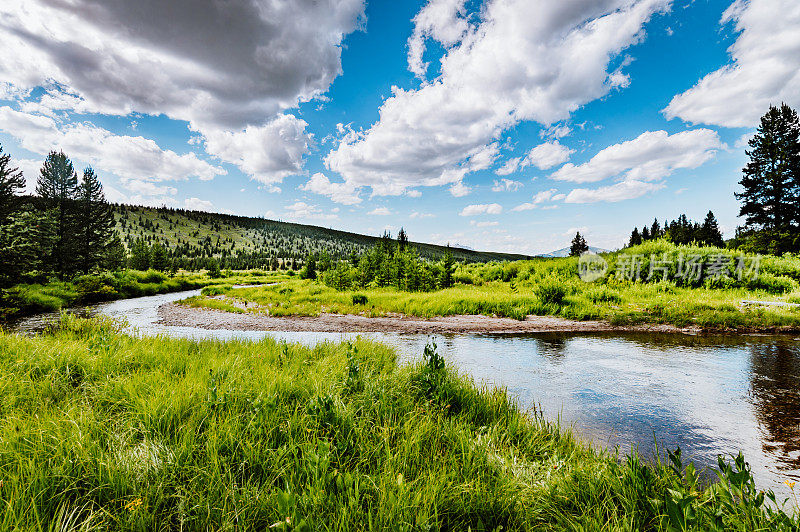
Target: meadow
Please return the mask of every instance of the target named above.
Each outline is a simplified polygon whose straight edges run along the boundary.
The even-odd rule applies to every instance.
[[[605,275],[592,283],[583,282],[578,276],[578,258],[557,258],[485,263],[460,264],[454,273],[454,287],[428,292],[409,292],[390,287],[339,290],[325,283],[325,274],[315,281],[289,278],[277,285],[233,290],[223,285],[204,289],[203,296],[184,300],[185,305],[239,312],[252,312],[280,316],[314,316],[323,313],[360,314],[375,317],[395,313],[423,317],[476,314],[524,319],[527,315],[550,315],[577,320],[605,320],[617,325],[668,324],[680,327],[694,326],[709,330],[800,329],[800,307],[742,306],[743,301],[762,301],[800,303],[800,258],[793,256],[759,258],[758,276],[740,276],[737,270],[740,254],[735,251],[709,247],[679,246],[663,241],[655,241],[603,256],[610,266]],[[708,262],[717,257],[725,258],[725,275],[693,281],[682,280],[675,275],[675,264],[680,255],[700,257]],[[624,254],[640,256],[642,276],[638,281],[616,275]],[[647,281],[651,260],[666,261],[673,263],[673,270]],[[245,311],[243,303],[251,304]]]
[[[10,288],[0,291],[0,323],[21,316],[44,312],[54,312],[68,307],[105,301],[187,290],[216,285],[254,284],[288,278],[285,275],[254,270],[245,272],[224,272],[218,277],[210,277],[207,272],[195,273],[182,272],[171,276],[155,270],[142,271],[132,270],[122,270],[115,272],[107,272],[82,275],[67,281],[52,280],[44,284],[19,284]]]
[[[266,339],[256,342],[131,337],[120,332],[120,325],[106,320],[87,320],[65,315],[60,325],[36,338],[0,333],[0,529],[11,530],[463,530],[798,530],[797,501],[776,501],[773,494],[759,491],[742,456],[720,459],[717,484],[703,485],[692,465],[682,463],[679,451],[652,463],[635,455],[627,459],[588,448],[564,429],[533,412],[522,412],[502,390],[477,387],[447,365],[430,344],[415,365],[399,366],[391,348],[364,340],[321,344],[313,348]]]

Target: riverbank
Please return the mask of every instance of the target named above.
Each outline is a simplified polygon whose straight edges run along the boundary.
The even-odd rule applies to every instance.
[[[743,461],[724,467],[725,482],[703,490],[692,469],[679,461],[649,465],[635,457],[623,460],[580,444],[568,431],[534,413],[522,413],[501,390],[479,388],[447,366],[434,349],[426,349],[422,363],[398,367],[394,351],[374,342],[324,343],[312,348],[265,339],[257,342],[177,340],[163,337],[135,338],[120,333],[112,323],[67,317],[59,330],[32,338],[0,333],[0,384],[3,416],[0,431],[0,527],[12,529],[109,528],[113,529],[214,528],[309,530],[398,529],[498,530],[631,529],[711,528],[793,530],[799,519],[768,509]]]
[[[211,330],[310,332],[356,333],[361,332],[390,332],[420,334],[513,334],[559,332],[611,332],[615,331],[636,332],[697,334],[703,331],[698,327],[680,328],[665,324],[616,325],[602,321],[577,321],[554,316],[527,316],[524,320],[478,315],[459,315],[429,318],[422,318],[397,314],[371,317],[366,315],[324,313],[317,316],[277,316],[248,312],[236,312],[204,307],[193,307],[178,303],[168,303],[158,308],[158,325],[192,327]]]
[[[264,282],[288,278],[284,275],[257,271],[247,272],[232,272],[221,277],[213,278],[204,273],[190,273],[182,272],[171,276],[154,270],[145,271],[129,270],[114,271],[79,276],[69,281],[52,281],[46,284],[22,284],[6,289],[0,290],[0,325],[6,324],[24,317],[94,303],[176,292],[211,286],[227,288],[243,285],[257,285]]]

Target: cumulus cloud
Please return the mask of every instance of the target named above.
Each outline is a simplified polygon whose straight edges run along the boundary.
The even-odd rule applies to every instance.
[[[411,213],[409,217],[412,219],[421,219],[434,218],[435,216],[434,214],[428,213],[423,213],[416,211]]]
[[[211,211],[213,207],[213,203],[211,201],[205,200],[196,197],[192,197],[184,200],[184,205],[187,209],[191,210],[200,211]]]
[[[554,200],[563,199],[565,196],[558,194],[556,189],[548,189],[550,190],[541,191],[535,194],[531,202],[524,203],[513,208],[512,211],[515,212],[531,210],[545,202]]]
[[[300,172],[309,137],[304,131],[306,123],[282,111],[321,96],[341,72],[341,46],[344,36],[361,26],[364,18],[364,0],[229,0],[136,0],[4,0],[0,6],[0,42],[4,43],[0,66],[4,94],[23,94],[39,86],[46,90],[38,101],[28,103],[26,111],[52,115],[54,111],[124,115],[138,112],[187,121],[206,141],[207,152],[237,166],[256,179],[271,183]]]
[[[386,207],[378,207],[374,209],[367,213],[368,215],[379,216],[387,216],[392,214],[392,212]]]
[[[301,201],[298,201],[286,206],[285,209],[289,218],[294,219],[319,220],[333,220],[338,218],[338,215],[331,213],[325,213],[318,206]]]
[[[331,182],[323,173],[315,173],[306,184],[301,187],[302,190],[322,195],[327,196],[334,202],[349,205],[359,204],[362,200],[356,191],[346,183],[339,183]]]
[[[721,24],[733,22],[738,36],[729,50],[731,61],[721,68],[708,74],[690,89],[674,97],[664,111],[668,118],[678,117],[685,121],[731,127],[753,127],[770,104],[776,105],[785,102],[795,107],[800,106],[800,10],[800,3],[795,0],[736,0],[723,14]]]
[[[460,213],[460,216],[473,216],[485,214],[489,214],[496,215],[502,213],[502,206],[496,203],[490,204],[475,204],[466,206]]]
[[[324,160],[328,168],[339,173],[353,186],[370,186],[376,195],[399,194],[409,187],[458,184],[468,172],[481,168],[502,133],[522,121],[532,120],[547,125],[567,118],[573,110],[625,83],[624,76],[611,63],[623,50],[642,39],[644,25],[654,13],[669,7],[669,0],[578,0],[571,2],[531,2],[527,0],[489,0],[480,11],[480,20],[465,26],[461,10],[463,2],[435,2],[424,9],[425,16],[416,21],[415,35],[429,37],[445,44],[446,52],[440,63],[440,76],[414,90],[395,87],[380,108],[378,121],[366,130],[348,132]],[[410,49],[412,71],[422,72],[424,66],[414,59],[422,56]],[[436,6],[438,15],[426,14]]]
[[[429,0],[428,4],[414,17],[414,31],[408,42],[408,66],[410,71],[420,78],[424,79],[429,64],[423,61],[423,55],[426,49],[426,40],[431,39],[446,47],[451,47],[459,42],[471,27],[466,19],[465,0]]]
[[[564,146],[557,141],[551,141],[539,145],[533,148],[523,157],[510,159],[500,168],[496,170],[496,174],[501,175],[508,175],[529,166],[534,166],[542,170],[546,170],[563,163],[569,160],[570,155],[575,151]]]
[[[51,117],[21,112],[6,106],[0,108],[0,129],[16,138],[24,149],[44,155],[52,150],[62,150],[70,156],[90,164],[98,170],[112,173],[128,181],[149,180],[161,181],[168,180],[184,180],[194,176],[205,181],[226,173],[224,169],[202,160],[193,153],[181,154],[160,147],[151,139],[113,134],[107,130],[85,123],[75,123],[63,125]]]
[[[630,181],[652,181],[664,178],[672,174],[676,169],[696,168],[714,157],[717,151],[725,147],[716,132],[708,129],[697,129],[669,135],[666,131],[644,132],[635,139],[610,146],[600,151],[587,162],[580,165],[567,163],[551,175],[552,179],[581,183],[595,182],[618,175]]]
[[[666,185],[662,183],[645,182],[636,180],[626,180],[616,184],[592,189],[579,188],[571,191],[565,198],[565,203],[584,203],[607,202],[616,202],[638,198],[648,193],[663,189]]]
[[[523,185],[521,182],[505,178],[499,180],[495,180],[492,189],[493,193],[494,192],[512,191],[511,192],[519,190]]]

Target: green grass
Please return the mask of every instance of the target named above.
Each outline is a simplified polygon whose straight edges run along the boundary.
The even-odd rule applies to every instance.
[[[649,324],[671,324],[679,327],[694,326],[709,330],[800,330],[800,309],[775,307],[743,307],[740,302],[747,300],[798,302],[800,298],[800,260],[795,257],[764,257],[759,282],[702,284],[698,286],[682,286],[672,282],[634,282],[618,279],[611,273],[596,283],[583,283],[577,275],[577,258],[550,259],[481,265],[477,264],[461,265],[455,275],[457,283],[454,287],[432,292],[405,292],[390,288],[371,288],[339,291],[320,282],[287,278],[277,286],[213,291],[215,298],[199,297],[184,301],[190,306],[242,312],[243,302],[256,303],[245,311],[279,316],[299,315],[314,316],[324,313],[361,314],[373,317],[396,313],[424,317],[479,314],[523,319],[528,315],[553,315],[576,320],[603,320],[620,325]],[[668,247],[672,251],[713,253],[714,248]],[[366,304],[357,303],[353,296],[366,296]],[[664,243],[654,243],[663,253]],[[617,257],[609,254],[608,259],[613,264]],[[650,248],[632,250],[644,254]]]
[[[44,285],[38,284],[22,284],[0,291],[0,323],[16,317],[42,312],[52,312],[71,306],[110,300],[152,295],[211,286],[219,286],[229,289],[235,284],[254,284],[274,281],[289,278],[284,274],[258,271],[244,272],[229,272],[226,276],[214,279],[203,273],[182,273],[172,276],[153,270],[143,271],[125,270],[120,272],[83,275],[66,282],[54,281]]]
[[[418,365],[399,367],[391,348],[363,340],[309,348],[270,340],[225,342],[131,337],[119,333],[114,323],[65,317],[61,328],[47,335],[30,338],[0,333],[0,530],[230,530],[414,530],[796,530],[800,522],[764,503],[743,460],[733,467],[723,462],[722,483],[701,489],[692,468],[679,463],[647,465],[638,458],[623,459],[590,450],[557,425],[519,411],[502,390],[479,388],[446,366],[431,348]]]

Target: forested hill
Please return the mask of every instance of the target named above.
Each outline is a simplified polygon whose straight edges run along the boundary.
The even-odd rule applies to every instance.
[[[233,215],[165,208],[158,208],[124,205],[114,205],[117,228],[124,244],[130,250],[137,239],[142,238],[150,245],[160,242],[174,258],[195,262],[213,256],[232,269],[261,268],[268,267],[275,259],[282,265],[292,261],[301,262],[310,253],[326,253],[332,258],[349,258],[354,252],[358,254],[371,247],[380,239],[376,236],[370,236],[314,226]],[[495,260],[516,260],[530,257],[523,255],[475,251],[459,248],[451,248],[454,258],[466,262],[485,262]],[[424,258],[438,259],[445,253],[446,247],[422,243],[412,243]]]

